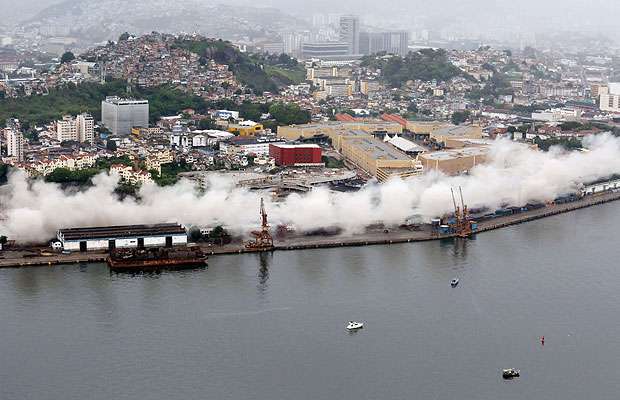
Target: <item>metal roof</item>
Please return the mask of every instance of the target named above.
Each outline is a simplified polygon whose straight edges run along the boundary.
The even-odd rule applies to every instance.
[[[179,224],[173,223],[167,223],[163,224],[143,225],[131,225],[100,227],[95,227],[60,229],[57,235],[65,240],[82,240],[110,238],[145,237],[152,236],[175,235],[186,234],[185,228]]]

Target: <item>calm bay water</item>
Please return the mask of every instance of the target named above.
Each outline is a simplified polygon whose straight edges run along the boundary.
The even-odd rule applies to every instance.
[[[615,372],[620,365],[620,275],[616,227],[620,225],[620,203],[614,203],[480,235],[466,242],[444,242],[289,252],[212,258],[207,269],[151,275],[111,275],[103,263],[0,271],[0,399],[268,399],[617,399],[620,388]],[[499,370],[510,367],[522,369],[521,379],[502,381]],[[344,330],[349,319],[365,321],[366,328],[352,335]],[[461,279],[458,288],[449,287],[453,276]],[[538,340],[543,334],[547,340],[543,348]]]

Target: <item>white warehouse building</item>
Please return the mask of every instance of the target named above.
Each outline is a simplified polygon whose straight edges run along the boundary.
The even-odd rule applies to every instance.
[[[170,247],[181,245],[187,245],[187,234],[186,230],[182,225],[174,223],[166,224],[144,225],[135,225],[100,227],[61,229],[57,231],[57,238],[64,250],[74,251],[111,250],[118,248]]]

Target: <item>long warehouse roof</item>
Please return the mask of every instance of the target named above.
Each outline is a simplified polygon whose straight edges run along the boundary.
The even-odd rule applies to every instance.
[[[130,225],[118,226],[59,229],[58,234],[65,240],[82,240],[108,238],[121,238],[166,235],[174,235],[185,234],[187,230],[179,224],[173,223],[167,223],[163,224],[143,225]]]

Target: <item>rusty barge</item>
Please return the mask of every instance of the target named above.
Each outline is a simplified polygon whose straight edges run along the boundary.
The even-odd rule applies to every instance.
[[[201,249],[196,247],[184,248],[173,248],[155,247],[157,248],[119,249],[111,251],[106,260],[111,270],[121,271],[122,270],[147,270],[176,269],[193,268],[207,265],[207,258]]]

